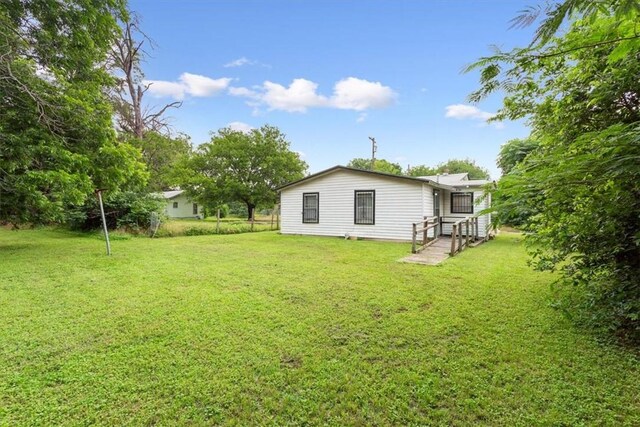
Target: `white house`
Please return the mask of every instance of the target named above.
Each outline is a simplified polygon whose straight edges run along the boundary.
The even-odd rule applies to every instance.
[[[203,207],[188,199],[184,193],[184,190],[173,190],[171,191],[166,191],[162,193],[166,201],[165,212],[166,215],[171,218],[203,218],[204,214]]]
[[[350,236],[379,239],[412,240],[412,224],[420,222],[426,217],[437,216],[441,222],[437,234],[451,234],[451,224],[460,219],[476,215],[490,205],[490,196],[484,196],[483,187],[491,181],[483,180],[469,180],[467,173],[421,177],[409,177],[356,169],[340,166],[336,166],[280,187],[281,215],[281,234],[294,234],[334,236]],[[479,237],[485,237],[489,231],[491,219],[489,214],[479,216]]]

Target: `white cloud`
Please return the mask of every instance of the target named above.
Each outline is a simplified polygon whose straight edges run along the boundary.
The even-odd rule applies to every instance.
[[[363,112],[361,112],[358,116],[356,120],[357,123],[362,123],[362,122],[366,121],[367,117],[367,113]]]
[[[460,120],[473,120],[481,122],[483,126],[488,125],[487,121],[495,116],[496,114],[481,110],[474,106],[463,104],[447,105],[445,116],[447,118],[452,118]],[[506,126],[500,122],[495,122],[490,124],[496,129],[502,129]]]
[[[337,108],[361,111],[373,108],[384,108],[394,104],[397,95],[389,86],[384,86],[379,82],[371,82],[366,80],[350,77],[336,83],[334,87],[334,94],[332,98],[332,104]]]
[[[179,79],[186,85],[188,94],[197,97],[206,97],[214,95],[223,91],[228,87],[232,79],[226,78],[213,79],[204,76],[187,73],[183,73]]]
[[[179,100],[184,99],[186,90],[184,85],[180,83],[165,81],[147,80],[149,81],[144,81],[144,84],[149,85],[149,92],[152,96],[160,98],[163,97],[171,97]]]
[[[258,93],[249,89],[242,87],[230,87],[228,91],[230,95],[237,96],[242,96],[246,97],[253,98],[258,96]]]
[[[230,95],[246,97],[250,99],[249,105],[255,107],[262,105],[267,106],[269,110],[280,110],[290,112],[306,112],[308,108],[328,105],[328,99],[316,93],[317,84],[305,79],[294,79],[291,84],[287,87],[266,80],[262,85],[253,90],[242,87],[233,87],[229,89]]]
[[[448,118],[461,119],[459,120],[470,119],[482,120],[486,121],[496,115],[495,114],[480,110],[480,109],[474,106],[462,104],[457,104],[453,105],[450,105],[446,107],[445,117]]]
[[[223,91],[228,87],[232,80],[231,78],[224,78],[214,79],[204,76],[185,72],[181,74],[177,82],[157,80],[147,80],[143,83],[149,85],[149,92],[152,96],[159,97],[171,97],[175,99],[182,100],[188,95],[196,97],[206,97],[213,96]]]
[[[246,65],[250,65],[254,63],[254,61],[251,61],[245,57],[241,57],[226,64],[223,66],[226,68],[240,67]]]
[[[223,65],[223,67],[228,68],[235,68],[245,66],[260,66],[266,68],[271,68],[271,66],[256,60],[251,60],[245,57],[241,57]]]
[[[339,81],[335,84],[332,96],[328,97],[317,92],[318,84],[303,78],[294,79],[288,87],[269,81],[265,81],[262,86],[258,86],[251,89],[240,87],[229,87],[229,94],[248,98],[251,107],[265,106],[270,110],[278,110],[290,112],[305,112],[310,108],[324,107],[360,111],[376,108],[386,108],[395,102],[397,95],[392,89],[377,82],[371,82],[366,80],[350,77]],[[366,116],[360,116],[359,121],[363,121]]]
[[[281,110],[289,112],[306,112],[307,108],[324,106],[328,105],[328,99],[316,93],[318,85],[311,81],[304,79],[294,79],[288,88],[276,83],[266,81],[263,86],[265,92],[262,95],[261,99],[271,110]]]
[[[229,123],[225,126],[235,131],[239,131],[241,132],[248,133],[255,128],[248,124],[241,122],[237,121]]]

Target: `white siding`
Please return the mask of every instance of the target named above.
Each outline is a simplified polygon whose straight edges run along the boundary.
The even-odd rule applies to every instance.
[[[442,214],[445,218],[445,221],[456,221],[463,218],[473,216],[490,206],[490,196],[483,200],[484,192],[485,191],[476,189],[463,189],[459,192],[473,192],[474,208],[474,214],[465,214],[451,213],[451,191],[443,191],[443,207]],[[478,220],[479,237],[486,237],[491,220],[491,215],[481,215]],[[443,234],[449,235],[452,231],[452,224],[443,224]]]
[[[478,222],[479,233],[480,237],[486,237],[489,231],[491,223],[491,214],[480,215]],[[477,213],[491,206],[491,196],[489,193],[486,198],[483,200],[474,208]],[[479,200],[484,196],[484,191],[474,191],[474,199]]]
[[[426,184],[422,184],[423,200],[423,216],[429,217],[433,216],[434,210],[434,199],[433,194],[434,188]],[[432,229],[428,231],[428,237],[434,237],[436,230]]]
[[[173,218],[195,218],[197,215],[193,213],[193,204],[183,193],[171,199],[167,199],[166,202],[165,212],[168,217]],[[201,218],[203,214],[203,207],[198,204],[198,214]],[[178,207],[174,209],[174,202],[178,202]]]
[[[425,213],[425,207],[430,205],[422,183],[362,173],[339,170],[282,190],[281,195],[281,233],[286,234],[300,234],[334,236],[343,236],[347,234],[358,237],[399,240],[412,240],[412,223],[421,221]],[[354,190],[375,190],[375,225],[354,225]],[[302,203],[303,193],[314,192],[319,193],[319,222],[315,224],[302,223]]]

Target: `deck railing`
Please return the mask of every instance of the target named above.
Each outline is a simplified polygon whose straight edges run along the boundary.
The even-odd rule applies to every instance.
[[[474,216],[461,219],[452,224],[450,255],[453,256],[466,248],[468,248],[470,243],[479,240],[479,215],[474,215]]]
[[[412,224],[412,253],[417,253],[428,245],[434,242],[438,237],[437,228],[440,223],[439,218],[435,216],[431,217],[425,217],[422,222]],[[428,233],[429,229],[434,229],[433,238],[429,238]],[[419,233],[422,237],[418,245],[418,237]]]

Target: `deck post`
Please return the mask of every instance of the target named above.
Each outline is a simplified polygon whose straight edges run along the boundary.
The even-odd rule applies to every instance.
[[[465,222],[465,226],[466,230],[465,237],[466,242],[465,243],[466,248],[470,247],[469,246],[469,226],[470,220],[468,217]]]
[[[417,230],[417,226],[414,222],[414,224],[412,224],[412,253],[416,254],[416,242]]]
[[[458,251],[461,252],[463,248],[462,243],[462,224],[463,223],[459,222],[458,227]]]
[[[471,217],[471,231],[472,241],[476,242],[475,241],[475,218],[473,217]]]
[[[428,228],[427,230],[428,224],[428,219],[425,219],[423,225],[424,229],[423,230],[423,238],[422,243],[424,246],[427,242]]]
[[[457,225],[454,223],[452,226],[452,233],[451,246],[450,255],[453,257],[455,255],[456,233]]]

